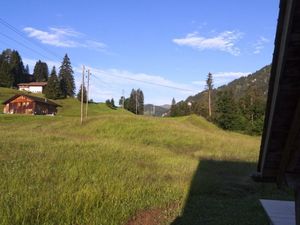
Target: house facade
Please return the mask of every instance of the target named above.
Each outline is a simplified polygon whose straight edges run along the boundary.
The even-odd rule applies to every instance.
[[[43,115],[55,115],[57,112],[57,107],[61,106],[47,99],[46,99],[33,96],[18,94],[3,102],[2,104],[5,104],[4,108],[3,113],[8,114],[24,114]]]
[[[29,83],[20,83],[18,84],[18,88],[19,90],[23,90],[34,93],[43,93],[44,89],[47,84],[47,82],[31,82]]]

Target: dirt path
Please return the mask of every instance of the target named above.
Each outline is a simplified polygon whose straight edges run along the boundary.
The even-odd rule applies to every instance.
[[[170,203],[172,204],[168,204],[166,207],[160,208],[156,208],[145,210],[139,211],[136,215],[129,219],[125,225],[159,225],[164,224],[169,221],[171,222],[172,218],[176,218],[177,213],[180,206],[179,203]]]

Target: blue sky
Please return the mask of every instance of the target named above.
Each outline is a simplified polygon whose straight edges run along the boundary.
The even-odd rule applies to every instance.
[[[69,55],[75,74],[76,85],[79,86],[82,64],[92,71],[90,97],[97,101],[104,101],[109,98],[114,98],[117,102],[124,90],[125,96],[129,96],[132,88],[141,88],[145,96],[145,103],[169,104],[174,96],[178,102],[203,90],[208,72],[213,74],[215,86],[219,86],[239,77],[244,76],[261,68],[271,62],[273,52],[279,1],[269,0],[257,0],[247,1],[229,0],[225,1],[215,0],[136,0],[64,1],[21,1],[12,0],[0,2],[1,14],[0,18],[11,25],[29,39],[24,39],[6,26],[0,23],[0,49],[10,48],[18,50],[22,57],[24,64],[29,64],[31,72],[36,61],[40,59],[47,62],[50,68],[54,65],[59,66],[65,53]]]

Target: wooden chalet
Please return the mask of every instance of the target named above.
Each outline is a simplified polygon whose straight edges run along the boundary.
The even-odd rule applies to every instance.
[[[2,111],[6,114],[24,114],[43,115],[55,115],[57,112],[57,107],[61,106],[47,99],[28,95],[24,94],[18,94],[14,96],[3,102],[4,106],[4,111]]]
[[[300,225],[300,0],[281,0],[277,28],[270,80],[264,126],[261,145],[257,172],[253,177],[254,181],[267,182],[273,182],[277,183],[279,187],[287,186],[295,190],[295,205],[296,209],[294,213],[296,220],[295,224]],[[287,225],[291,223],[279,223]]]

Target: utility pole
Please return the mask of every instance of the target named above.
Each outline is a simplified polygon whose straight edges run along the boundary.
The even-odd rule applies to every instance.
[[[212,75],[209,71],[208,76],[206,82],[207,83],[208,95],[208,113],[210,119],[211,117],[212,112],[211,107],[211,94],[213,87],[213,80]]]
[[[122,93],[122,107],[124,110],[125,97],[125,92],[123,88]]]
[[[82,83],[81,86],[82,84],[81,89],[81,126],[83,123],[83,95],[84,91],[83,93],[84,85],[84,78],[85,70],[85,66],[83,65],[82,79]]]
[[[86,101],[86,119],[88,116],[88,105],[89,101],[88,103],[89,97],[89,85],[90,75],[90,71],[88,68],[88,72],[87,70],[88,74],[87,79],[87,86]]]

